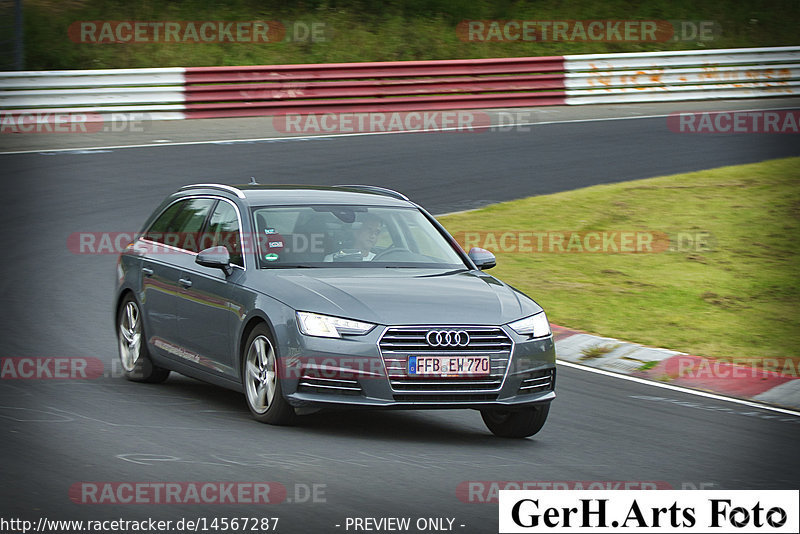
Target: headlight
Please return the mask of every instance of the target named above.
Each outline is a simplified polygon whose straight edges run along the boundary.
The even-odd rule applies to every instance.
[[[335,338],[339,338],[343,335],[362,335],[368,333],[375,325],[368,323],[347,319],[306,312],[297,311],[296,314],[298,325],[301,333],[311,336]]]
[[[545,312],[541,312],[537,314],[508,324],[509,327],[519,334],[524,335],[530,335],[533,337],[543,337],[548,336],[552,333]]]

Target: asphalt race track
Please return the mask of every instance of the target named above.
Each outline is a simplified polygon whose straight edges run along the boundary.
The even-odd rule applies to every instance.
[[[668,130],[663,117],[532,126],[527,132],[426,133],[107,150],[0,155],[2,190],[2,276],[0,276],[0,357],[81,356],[103,360],[106,375],[95,380],[0,380],[1,516],[34,519],[280,517],[279,532],[345,532],[346,517],[454,518],[455,532],[492,532],[497,530],[497,505],[468,501],[471,494],[456,494],[460,484],[469,481],[653,481],[677,489],[796,489],[800,483],[800,417],[657,388],[560,366],[557,393],[547,425],[533,440],[502,440],[488,434],[477,411],[317,413],[295,428],[263,426],[250,418],[242,395],[173,374],[164,385],[133,384],[115,376],[117,352],[112,318],[115,255],[76,255],[66,248],[72,232],[137,231],[148,213],[167,194],[189,182],[245,183],[254,174],[262,183],[371,183],[401,190],[435,214],[585,186],[800,155],[797,135],[676,135]],[[79,504],[70,499],[70,488],[80,482],[171,482],[171,481],[278,482],[287,488],[287,501],[266,505]],[[474,492],[473,501],[486,499],[486,493]]]

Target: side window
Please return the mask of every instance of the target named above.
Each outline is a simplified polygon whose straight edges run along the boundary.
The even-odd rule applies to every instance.
[[[182,208],[186,201],[180,201],[172,204],[155,220],[145,234],[144,238],[157,243],[164,243],[165,235],[167,232],[171,222]]]
[[[194,252],[198,252],[198,234],[215,200],[208,198],[197,198],[177,202],[168,208],[153,224],[146,234],[146,238],[156,242]]]
[[[230,204],[224,201],[220,201],[211,216],[208,227],[201,240],[202,248],[221,245],[228,249],[231,259],[232,264],[244,267],[239,222],[236,209]]]

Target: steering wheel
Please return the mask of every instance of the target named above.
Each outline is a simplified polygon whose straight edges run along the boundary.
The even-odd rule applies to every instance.
[[[373,257],[372,261],[377,261],[389,259],[393,256],[399,256],[397,259],[402,261],[403,259],[408,257],[408,255],[416,257],[417,255],[408,249],[401,247],[391,247],[387,249],[380,252]]]

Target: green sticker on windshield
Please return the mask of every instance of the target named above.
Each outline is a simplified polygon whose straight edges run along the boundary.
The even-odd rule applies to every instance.
[[[264,256],[264,260],[272,262],[273,261],[275,261],[279,259],[279,255],[274,253],[269,253],[271,254],[267,254]]]

